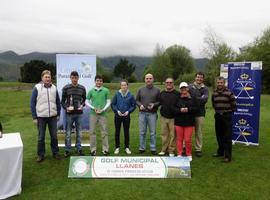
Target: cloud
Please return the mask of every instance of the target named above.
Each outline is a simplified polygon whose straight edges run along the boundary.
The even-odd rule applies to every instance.
[[[243,2],[230,0],[219,1],[209,0],[199,1],[193,0],[187,1],[171,0],[167,1],[157,0],[138,1],[128,0],[117,0],[111,1],[101,0],[97,1],[81,0],[76,1],[66,0],[2,0],[0,10],[0,21],[1,25],[0,30],[0,51],[13,50],[19,53],[27,53],[32,51],[53,52],[78,52],[96,54],[100,56],[119,55],[152,55],[155,47],[157,43],[167,47],[174,44],[181,44],[189,48],[195,57],[202,57],[200,53],[203,45],[204,29],[209,25],[231,46],[236,49],[250,42],[257,36],[269,25],[270,17],[268,13],[270,6],[267,0],[247,1]]]

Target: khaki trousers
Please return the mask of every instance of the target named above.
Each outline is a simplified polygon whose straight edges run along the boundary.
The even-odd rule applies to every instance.
[[[169,119],[162,116],[161,117],[161,129],[162,147],[162,152],[174,153],[176,145],[175,142],[175,132],[174,119]]]
[[[97,115],[90,114],[90,148],[91,152],[96,151],[96,131],[95,133],[96,125],[98,124],[100,125],[100,129],[102,138],[102,150],[108,152],[109,150],[108,138],[107,119],[105,116]]]
[[[205,117],[201,116],[199,117],[195,117],[195,151],[202,151],[203,140],[202,137],[202,128],[204,121]]]

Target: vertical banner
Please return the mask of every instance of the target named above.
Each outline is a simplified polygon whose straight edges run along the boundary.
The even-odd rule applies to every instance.
[[[79,84],[83,85],[86,89],[86,93],[87,92],[91,89],[90,88],[94,87],[94,80],[96,73],[96,56],[94,55],[76,54],[57,54],[56,57],[56,62],[57,70],[56,68],[57,88],[61,99],[62,93],[62,88],[67,84],[71,83],[70,78],[70,73],[73,71],[77,71],[79,75]],[[83,116],[82,129],[85,130],[89,130],[89,116],[90,108],[86,105],[83,110]],[[66,114],[62,107],[61,111],[61,115],[60,119],[58,123],[58,129],[63,130],[65,130],[66,124]]]
[[[232,130],[233,134],[232,137],[233,143],[239,142],[240,143],[244,143],[248,145],[259,145],[258,137],[259,139],[259,127],[260,105],[261,81],[262,62],[236,62],[234,63],[228,63],[228,85],[229,89],[233,92],[236,98],[237,104],[237,110],[233,113],[232,126]]]

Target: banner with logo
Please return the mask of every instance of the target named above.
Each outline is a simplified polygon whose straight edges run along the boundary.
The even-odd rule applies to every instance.
[[[70,73],[73,71],[77,71],[79,75],[79,84],[83,85],[86,89],[86,94],[93,86],[94,88],[94,80],[96,73],[96,56],[94,55],[78,54],[57,54],[56,57],[56,64],[57,68],[56,70],[57,88],[61,99],[62,93],[62,88],[67,84],[71,83],[70,78]],[[85,130],[89,130],[89,115],[90,109],[87,105],[83,109],[83,118],[82,129]],[[66,124],[66,116],[65,112],[62,108],[61,110],[61,114],[60,119],[58,123],[58,129],[63,130],[65,130]]]
[[[102,157],[80,156],[70,156],[70,161],[68,177],[71,178],[191,178],[191,174],[190,163],[187,158],[171,157],[115,157],[106,156]]]
[[[259,128],[260,106],[261,80],[262,62],[236,62],[234,63],[228,63],[228,85],[229,89],[233,92],[236,98],[237,102],[237,110],[233,114],[232,126],[233,138],[233,143],[237,142],[254,145],[259,145]]]

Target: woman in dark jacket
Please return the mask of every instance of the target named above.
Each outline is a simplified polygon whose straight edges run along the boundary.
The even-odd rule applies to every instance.
[[[188,84],[185,82],[181,82],[179,87],[180,89],[180,97],[175,107],[174,106],[175,124],[176,140],[178,157],[181,157],[183,148],[183,141],[185,142],[186,154],[189,161],[192,161],[192,142],[191,144],[192,138],[192,134],[194,126],[195,120],[195,114],[198,109],[198,104],[197,100],[193,97],[192,98],[188,90]]]
[[[125,144],[125,151],[127,154],[131,154],[131,152],[129,148],[129,138],[130,118],[130,113],[132,113],[136,108],[136,102],[134,96],[129,92],[128,87],[128,83],[125,79],[120,82],[120,90],[116,92],[115,96],[113,98],[111,105],[113,112],[114,110],[115,116],[114,120],[115,126],[115,149],[116,147],[114,154],[119,154],[120,146],[120,134],[121,124],[123,123],[124,132]]]

